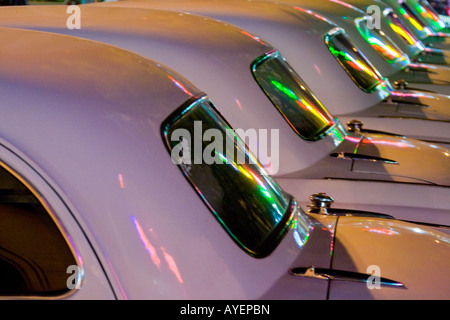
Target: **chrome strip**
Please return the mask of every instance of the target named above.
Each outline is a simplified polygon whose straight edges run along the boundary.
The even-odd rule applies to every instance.
[[[399,164],[397,161],[385,158],[378,157],[374,156],[359,154],[350,153],[344,152],[335,152],[337,153],[332,153],[328,156],[333,157],[340,159],[350,160],[354,161],[358,160],[367,161],[378,162],[382,162],[388,164],[393,164],[397,165]]]
[[[329,180],[335,180],[356,181],[365,182],[384,183],[403,184],[424,185],[431,187],[434,186],[442,188],[450,188],[450,186],[445,185],[441,185],[423,180],[420,180],[424,182],[407,182],[399,181],[383,180],[367,179],[363,179],[359,178],[359,179],[355,178],[355,179],[350,178],[334,177],[325,177],[322,179]]]
[[[326,280],[345,281],[352,282],[371,283],[373,275],[356,272],[347,271],[339,270],[335,270],[323,268],[316,268],[313,266],[309,267],[304,267],[294,268],[289,271],[290,275],[296,276]],[[400,287],[404,287],[403,283],[393,280],[381,277],[377,277],[381,285],[390,286]]]

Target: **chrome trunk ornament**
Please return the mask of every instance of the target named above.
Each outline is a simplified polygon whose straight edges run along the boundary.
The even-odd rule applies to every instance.
[[[334,201],[334,199],[324,193],[317,193],[312,195],[308,198],[311,200],[311,204],[307,206],[312,210],[319,210],[319,214],[328,214],[328,210],[331,206],[331,205]]]

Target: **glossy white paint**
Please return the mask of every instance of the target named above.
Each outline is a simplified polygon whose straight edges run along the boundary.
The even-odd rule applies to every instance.
[[[32,186],[53,209],[65,233],[70,237],[85,269],[83,286],[67,297],[73,299],[240,299],[326,299],[329,281],[291,276],[288,271],[295,267],[329,268],[331,255],[336,255],[335,263],[345,270],[362,270],[367,260],[380,266],[382,276],[404,283],[407,289],[381,289],[377,293],[382,298],[401,298],[418,297],[436,299],[448,298],[448,282],[419,272],[428,267],[428,261],[440,260],[431,267],[440,272],[448,270],[449,259],[441,259],[450,252],[449,236],[421,226],[386,220],[338,218],[325,215],[308,215],[298,211],[298,219],[306,222],[293,226],[273,253],[265,259],[255,259],[241,250],[222,228],[171,160],[160,134],[161,122],[192,95],[200,92],[194,85],[163,65],[117,47],[75,38],[40,32],[0,28],[0,38],[9,45],[1,47],[0,101],[0,158]],[[389,252],[384,253],[385,234],[367,233],[361,227],[372,228],[382,224],[395,232],[404,232],[401,243],[390,241]],[[418,259],[409,272],[404,272],[400,263],[394,269],[391,257],[393,252],[398,259],[425,256],[430,260]],[[358,298],[347,293],[352,284],[336,289],[333,282],[331,298]],[[362,256],[360,246],[354,246],[360,239],[376,250],[376,259],[371,261],[372,251]],[[300,227],[310,231],[306,244],[296,241]],[[343,228],[338,231],[339,246],[331,250],[336,226],[343,219]],[[420,239],[409,231],[421,232]],[[351,267],[348,260],[359,258]],[[424,291],[424,285],[432,289]]]
[[[68,34],[73,34],[122,47],[161,62],[187,78],[195,85],[205,91],[234,128],[246,129],[279,129],[279,170],[274,177],[304,178],[321,180],[328,176],[337,179],[372,179],[403,182],[433,183],[437,186],[426,185],[422,187],[449,194],[450,190],[446,186],[450,185],[448,150],[437,146],[432,146],[413,140],[381,135],[368,135],[364,141],[360,143],[361,135],[350,135],[341,143],[344,131],[338,128],[317,142],[305,142],[291,129],[263,93],[253,79],[249,66],[255,58],[274,48],[268,44],[237,27],[210,18],[173,12],[124,8],[109,8],[86,6],[83,10],[83,29],[76,31],[56,27],[61,12],[64,8],[53,6],[44,8],[35,6],[21,9],[21,17],[35,24],[32,28]],[[399,165],[384,164],[379,162],[363,161],[365,167],[360,169],[361,164],[355,166],[353,171],[351,161],[329,157],[332,152],[358,153],[359,144],[369,147],[365,151],[371,155],[395,160],[399,156]],[[440,204],[435,204],[427,191],[417,196],[430,207],[440,211]],[[433,222],[433,217],[423,214],[420,221]],[[372,192],[370,188],[362,195],[358,195],[363,199]],[[446,210],[450,210],[449,201],[444,199]],[[410,203],[406,200],[400,200],[406,208]],[[395,208],[390,204],[386,204],[386,211]],[[450,225],[450,216],[447,215],[445,225]],[[297,197],[295,188],[291,191]]]
[[[405,90],[393,96],[394,103],[382,102],[388,92],[380,88],[372,93],[363,92],[351,79],[324,45],[323,35],[336,26],[332,23],[325,21],[299,8],[292,8],[285,5],[259,1],[225,0],[204,0],[186,1],[182,0],[160,1],[124,1],[96,4],[97,6],[164,9],[203,15],[236,25],[262,37],[278,49],[305,81],[319,99],[332,114],[340,118],[343,124],[356,118],[363,122],[366,128],[401,134],[413,138],[437,142],[450,142],[450,129],[447,122],[434,121],[431,123],[425,122],[421,119],[428,119],[449,121],[448,105],[450,104],[450,96],[432,93],[426,94]],[[407,106],[401,102],[418,102],[428,107]],[[10,25],[17,25],[12,17],[5,17]],[[27,18],[28,23],[40,23],[31,16]]]
[[[402,51],[407,53],[413,62],[416,58],[417,60],[429,64],[441,64],[448,65],[450,62],[450,52],[447,50],[439,50],[432,48],[427,48],[423,43],[403,21],[395,12],[393,8],[390,7],[385,3],[380,0],[345,0],[345,2],[361,10],[370,14],[374,14],[372,10],[373,6],[377,6],[382,14],[380,21],[382,24],[387,26],[383,30],[399,47]],[[394,13],[400,21],[402,21],[403,25],[398,26],[389,26],[387,16],[388,12]],[[416,41],[416,43],[412,44],[406,40],[401,34],[396,32],[393,28],[403,27],[407,29],[405,31],[414,38],[409,41]]]
[[[333,262],[333,268],[366,272],[368,265],[378,267],[382,277],[389,274],[392,279],[398,279],[403,278],[408,279],[408,283],[404,282],[406,287],[413,287],[419,289],[410,291],[397,288],[371,289],[355,284],[345,287],[338,281],[334,281],[330,287],[330,299],[351,298],[357,294],[357,299],[401,299],[405,297],[412,300],[421,298],[421,291],[432,289],[436,297],[449,295],[449,289],[438,286],[435,287],[433,283],[448,281],[448,273],[443,271],[450,257],[448,249],[448,240],[444,237],[439,239],[439,234],[432,231],[424,231],[408,224],[393,224],[386,221],[375,219],[369,222],[359,223],[358,218],[350,218],[344,217],[339,219],[336,235],[335,250]],[[427,261],[427,267],[420,272],[413,266],[422,261]],[[405,234],[410,241],[404,242],[402,238]],[[373,261],[383,261],[382,267]],[[419,251],[424,253],[419,256],[413,252]],[[401,264],[400,268],[394,267],[397,263]],[[385,248],[379,251],[378,246]],[[353,241],[356,236],[359,241]],[[441,255],[436,259],[435,254]],[[396,248],[392,252],[389,248]],[[428,280],[422,281],[425,277]],[[429,299],[433,299],[430,295]]]
[[[383,76],[388,78],[393,82],[401,79],[405,79],[415,88],[429,90],[450,96],[450,88],[449,84],[450,74],[450,68],[443,66],[420,64],[421,68],[422,67],[432,72],[412,72],[408,71],[415,64],[411,64],[408,55],[400,50],[396,44],[389,39],[385,40],[391,42],[385,44],[394,49],[404,57],[393,62],[387,62],[370,44],[368,40],[364,39],[356,27],[355,20],[368,17],[367,13],[342,1],[338,0],[314,1],[316,0],[283,0],[282,2],[301,7],[310,10],[327,18],[346,30],[347,33],[357,46]],[[389,34],[391,29],[384,24],[380,24],[381,29],[384,33]]]
[[[416,13],[418,18],[435,33],[444,33],[448,32],[448,27],[440,18],[436,11],[428,4],[428,5],[417,0],[405,0],[405,3],[408,4],[411,9]]]
[[[370,0],[345,0],[344,2],[364,12],[368,15],[374,14],[374,12],[367,9],[371,6],[377,6],[383,16],[376,22],[381,22],[383,32],[400,48],[400,50],[408,54],[411,59],[416,56],[424,49],[424,45],[417,38],[418,43],[414,44],[410,44],[407,42],[389,26],[387,19],[384,18],[384,12],[388,10],[393,10],[388,6],[380,1]]]
[[[414,34],[424,42],[427,46],[431,46],[437,48],[446,49],[450,49],[450,39],[446,36],[441,34],[437,34],[432,31],[428,26],[423,25],[419,22],[412,16],[407,13],[401,6],[397,0],[380,0],[382,1],[393,9]]]

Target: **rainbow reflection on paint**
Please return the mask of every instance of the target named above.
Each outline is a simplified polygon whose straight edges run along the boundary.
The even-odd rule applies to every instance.
[[[295,10],[306,13],[307,14],[311,15],[321,20],[330,24],[335,25],[332,21],[321,15],[317,13],[310,10],[299,7],[293,7]]]
[[[399,148],[415,148],[417,147],[413,144],[408,142],[407,140],[397,139],[391,138],[393,139],[382,139],[378,137],[376,137],[366,136],[361,142],[362,144],[371,145],[384,145],[393,146]]]
[[[192,96],[192,94],[183,84],[172,77],[170,76],[167,77],[179,88],[185,93],[190,96]]]
[[[380,234],[389,236],[398,235],[399,233],[390,229],[384,228],[364,228],[360,230],[367,232]]]

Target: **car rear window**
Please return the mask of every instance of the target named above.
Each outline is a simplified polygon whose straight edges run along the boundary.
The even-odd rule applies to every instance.
[[[395,33],[399,35],[402,40],[409,45],[417,45],[419,44],[419,40],[411,33],[405,25],[403,21],[394,13],[392,9],[389,8],[388,10],[384,11],[384,15],[386,16],[388,24]],[[423,50],[423,45],[421,45],[421,46]]]
[[[422,0],[418,0],[416,5],[411,7],[415,10],[426,24],[430,26],[434,31],[438,32],[445,28],[445,24],[440,18],[436,11],[431,6],[427,1]],[[410,4],[406,4],[407,6]]]
[[[359,32],[362,36],[371,46],[376,52],[380,55],[389,63],[395,63],[406,60],[406,56],[396,44],[389,38],[386,35],[381,29],[368,26],[368,17],[363,17],[365,18],[355,19],[355,23],[357,28]]]
[[[364,91],[369,93],[375,91],[379,84],[383,83],[383,79],[379,73],[370,63],[367,59],[351,41],[342,28],[335,28],[327,33],[324,39],[327,46],[330,51],[336,58],[340,64],[357,85]]]
[[[414,27],[425,35],[431,35],[431,31],[422,21],[415,12],[411,9],[407,3],[403,2],[399,2],[400,6],[399,11],[404,17],[410,21],[410,23],[414,25]]]
[[[256,257],[263,257],[269,254],[279,243],[292,222],[295,209],[295,200],[278,186],[253,157],[245,145],[216,110],[212,103],[205,96],[188,102],[172,114],[162,125],[162,132],[173,162],[177,164],[200,197],[226,231],[239,246],[249,254]],[[213,138],[204,138],[208,136]]]
[[[335,121],[324,107],[313,94],[303,81],[281,56],[278,52],[272,51],[260,57],[254,61],[251,68],[255,79],[265,93],[296,133],[306,140],[311,141],[319,140],[335,125]]]

